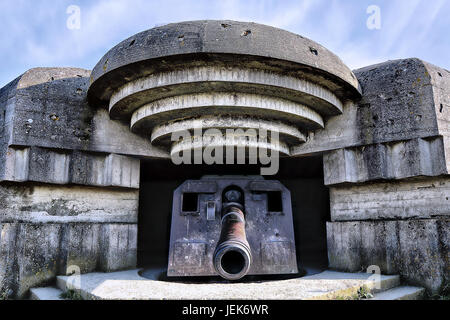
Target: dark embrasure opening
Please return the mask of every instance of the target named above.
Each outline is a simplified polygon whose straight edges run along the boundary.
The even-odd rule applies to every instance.
[[[173,193],[184,181],[192,179],[196,180],[206,175],[260,175],[260,167],[251,165],[184,165],[176,166],[169,160],[142,161],[141,172],[140,201],[138,223],[138,267],[167,268],[169,247]],[[270,180],[279,180],[291,193],[297,257],[300,269],[313,270],[322,270],[327,268],[328,264],[326,236],[326,222],[330,220],[329,191],[323,181],[323,166],[322,157],[308,157],[304,158],[280,158],[280,169],[277,175],[264,177]],[[269,195],[269,212],[282,212],[281,198],[275,193]],[[197,201],[195,194],[186,195],[183,211],[196,211]]]

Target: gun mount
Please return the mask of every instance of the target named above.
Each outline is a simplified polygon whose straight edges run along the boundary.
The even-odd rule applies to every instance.
[[[238,280],[248,275],[290,274],[298,272],[295,245],[290,192],[280,182],[265,180],[261,177],[231,177],[205,177],[198,181],[190,180],[182,184],[174,193],[168,272],[168,277],[209,276],[218,275],[227,280]]]

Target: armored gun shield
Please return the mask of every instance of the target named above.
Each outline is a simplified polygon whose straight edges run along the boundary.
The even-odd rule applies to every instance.
[[[168,277],[203,276],[211,276],[218,275],[229,280],[237,280],[247,275],[287,274],[298,273],[290,192],[278,181],[270,181],[260,177],[231,177],[206,177],[196,181],[192,180],[184,182],[174,193],[168,271]]]

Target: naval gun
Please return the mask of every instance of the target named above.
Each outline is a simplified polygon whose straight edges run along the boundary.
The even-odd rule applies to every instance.
[[[248,275],[298,274],[290,192],[279,181],[267,180],[259,176],[208,176],[198,180],[188,180],[174,191],[167,277],[220,276],[226,280],[235,281],[241,279]]]

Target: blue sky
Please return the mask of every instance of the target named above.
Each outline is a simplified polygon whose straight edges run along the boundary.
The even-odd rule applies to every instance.
[[[138,32],[166,23],[190,20],[209,19],[226,19],[258,22],[282,28],[302,35],[320,43],[338,55],[352,69],[392,59],[417,57],[450,70],[450,0],[322,0],[259,0],[197,0],[193,1],[183,0],[56,0],[0,0],[0,88],[27,70],[34,67],[68,66],[92,69],[100,58],[114,45]],[[366,23],[370,15],[366,12],[369,5],[377,5],[381,10],[381,30],[368,30]],[[81,10],[81,29],[69,30],[66,23],[69,16],[66,12],[69,5],[77,5]]]

